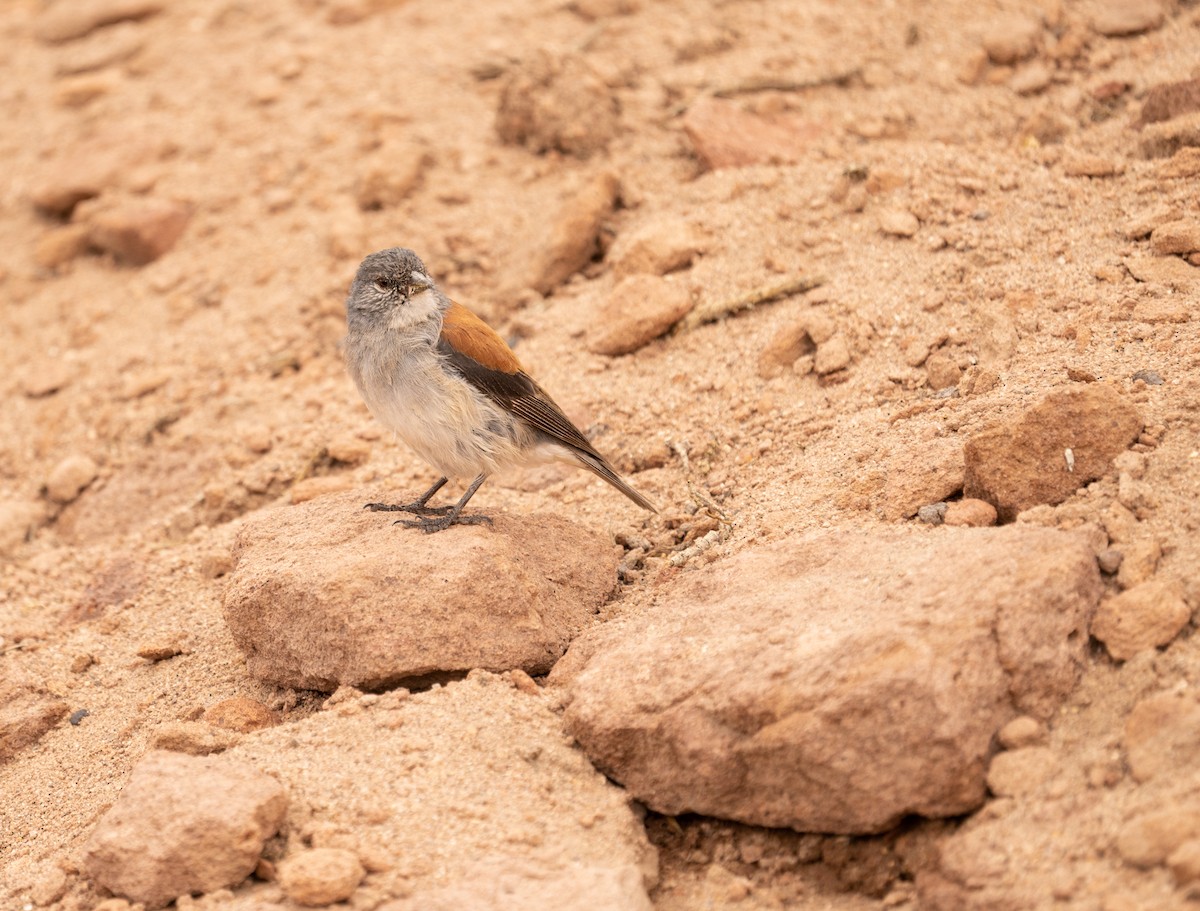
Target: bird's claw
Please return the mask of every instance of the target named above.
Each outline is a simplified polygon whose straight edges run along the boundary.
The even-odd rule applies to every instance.
[[[479,525],[483,524],[492,525],[492,519],[488,516],[479,514],[453,516],[443,515],[433,519],[424,517],[414,520],[398,519],[393,524],[407,527],[420,529],[427,534],[435,533],[446,529],[453,525]]]
[[[454,506],[430,507],[418,501],[406,504],[388,504],[377,502],[365,504],[363,508],[372,511],[394,512],[398,511],[412,513],[418,515],[447,515]]]

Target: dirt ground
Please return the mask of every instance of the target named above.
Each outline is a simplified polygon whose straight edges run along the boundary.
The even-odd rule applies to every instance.
[[[263,0],[9,0],[2,18],[0,272],[0,666],[4,691],[52,720],[0,752],[0,905],[92,909],[103,897],[77,871],[78,849],[163,724],[194,720],[225,698],[248,696],[289,724],[319,724],[322,694],[286,691],[249,678],[220,611],[231,545],[243,518],[327,492],[372,487],[419,493],[435,476],[368,415],[341,363],[345,289],[366,253],[398,244],[418,251],[448,294],[492,320],[537,379],[663,513],[650,519],[590,475],[549,466],[489,482],[471,505],[505,514],[555,513],[644,548],[604,616],[647,605],[678,570],[670,559],[716,527],[720,540],[697,563],[811,530],[915,522],[905,467],[944,459],[987,425],[1018,415],[1052,391],[1092,381],[1114,385],[1144,420],[1132,499],[1115,471],[1021,520],[1063,527],[1096,526],[1141,555],[1149,576],[1174,584],[1191,610],[1200,609],[1200,136],[1198,84],[1165,93],[1155,87],[1200,79],[1200,10],[1193,3],[744,0]],[[1047,726],[1061,774],[1054,787],[992,799],[969,819],[913,821],[894,833],[862,838],[767,830],[712,819],[645,817],[660,869],[651,897],[658,909],[938,907],[937,876],[967,883],[979,908],[1135,909],[1191,906],[1186,872],[1127,864],[1114,841],[1133,813],[1200,800],[1194,738],[1171,775],[1144,782],[1129,774],[1123,739],[1130,710],[1149,693],[1190,691],[1200,680],[1200,655],[1189,625],[1169,644],[1118,663],[1096,642],[1077,692]],[[609,299],[629,271],[662,274],[712,320],[688,322],[620,357],[596,353]],[[268,764],[281,728],[244,749]],[[650,237],[645,268],[629,250],[636,237]]]

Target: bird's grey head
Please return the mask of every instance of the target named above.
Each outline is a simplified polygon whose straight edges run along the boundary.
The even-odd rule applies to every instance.
[[[370,254],[360,265],[346,301],[348,323],[352,326],[374,325],[405,329],[427,321],[447,305],[421,260],[411,249],[396,247]]]

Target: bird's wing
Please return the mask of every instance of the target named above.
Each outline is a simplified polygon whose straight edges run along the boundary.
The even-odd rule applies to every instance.
[[[603,460],[599,454],[544,390],[526,374],[515,354],[499,335],[479,317],[462,305],[453,302],[446,312],[438,344],[438,351],[463,378],[502,407],[557,442],[590,456]]]

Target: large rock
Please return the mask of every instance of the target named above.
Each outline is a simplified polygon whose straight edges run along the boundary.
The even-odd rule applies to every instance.
[[[248,737],[227,754],[271,772],[284,783],[290,796],[288,856],[304,857],[303,847],[354,851],[369,872],[354,898],[353,907],[375,907],[380,898],[411,896],[380,908],[431,911],[436,908],[506,909],[520,907],[649,909],[646,891],[657,879],[657,858],[627,794],[607,781],[563,735],[555,701],[528,683],[474,671],[467,678],[414,695],[402,689],[378,695],[343,691],[319,714]],[[565,902],[569,880],[597,891],[592,904]],[[294,872],[282,868],[284,889],[295,890]],[[301,832],[309,845],[297,845]]]
[[[363,511],[364,493],[360,491],[320,498],[294,507],[270,511],[246,525],[239,536],[225,599],[225,616],[237,645],[246,653],[251,675],[286,686],[330,691],[343,683],[371,689],[426,674],[480,668],[546,673],[605,601],[615,583],[617,558],[607,538],[555,516],[494,517],[494,526],[458,526],[434,535],[392,525],[395,514]]]
[[[952,816],[974,809],[984,801],[986,763],[996,731],[1020,711],[1047,718],[1074,686],[1086,648],[1087,624],[1102,589],[1094,558],[1083,537],[1041,528],[833,533],[759,547],[691,577],[657,603],[652,613],[598,628],[578,640],[550,678],[569,684],[565,725],[597,765],[650,807],[665,814],[696,812],[754,824],[839,833],[881,832],[906,815]]]
[[[279,830],[287,809],[287,800],[280,782],[245,763],[214,757],[198,757],[159,751],[149,753],[133,771],[118,800],[101,819],[85,847],[84,868],[95,881],[111,891],[150,908],[163,907],[178,896],[233,886],[245,879],[256,866],[266,840]]]
[[[990,426],[968,440],[965,449],[964,497],[983,499],[995,506],[1002,521],[1011,521],[1019,512],[1036,505],[1061,503],[1081,487],[1111,471],[1112,460],[1134,442],[1144,425],[1134,405],[1108,384],[1089,384],[1050,393],[1025,413]]]

